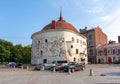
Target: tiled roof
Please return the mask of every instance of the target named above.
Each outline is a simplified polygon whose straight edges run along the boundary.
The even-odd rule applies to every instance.
[[[54,19],[54,23],[52,22],[44,27],[42,30],[42,31],[46,30],[55,29],[68,29],[74,31],[74,32],[78,32],[76,28],[72,25],[64,20],[63,21],[62,13],[60,11],[60,16],[58,21],[55,21]],[[54,25],[54,29],[53,27]]]

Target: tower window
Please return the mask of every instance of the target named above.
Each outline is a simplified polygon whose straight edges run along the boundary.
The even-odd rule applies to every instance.
[[[49,40],[45,39],[45,43],[49,42],[47,41]]]
[[[80,40],[81,45],[82,44],[82,40]]]
[[[39,39],[38,41],[38,45],[40,43]]]
[[[72,41],[74,41],[74,37],[72,37]]]
[[[73,59],[75,63],[76,59],[76,58]]]
[[[43,51],[41,49],[41,57],[43,55]]]
[[[73,48],[73,45],[71,45],[71,48]]]
[[[78,49],[76,49],[76,54],[78,54]]]
[[[79,43],[79,39],[77,39],[77,43]]]

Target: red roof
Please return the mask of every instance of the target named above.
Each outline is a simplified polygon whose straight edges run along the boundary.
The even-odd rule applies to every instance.
[[[44,30],[57,29],[67,29],[71,30],[75,32],[78,32],[76,28],[72,25],[69,23],[67,23],[64,19],[63,21],[62,13],[60,11],[60,16],[58,21],[53,20],[50,24],[46,25],[42,30],[43,31]]]

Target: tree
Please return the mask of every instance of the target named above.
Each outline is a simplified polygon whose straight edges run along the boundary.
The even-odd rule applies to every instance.
[[[11,51],[13,47],[13,44],[10,42],[6,41],[2,39],[0,39],[0,44],[2,47],[4,52],[1,56],[1,59],[5,59],[1,61],[9,62],[10,61],[11,53],[13,51]]]
[[[31,46],[29,44],[28,46],[24,46],[23,49],[23,56],[21,61],[24,63],[29,64],[31,60]]]
[[[19,62],[21,59],[23,55],[23,48],[21,44],[17,44],[19,45],[15,45],[12,52],[12,61]]]
[[[28,63],[26,64],[30,63],[31,57],[31,45],[25,46],[20,45],[22,44],[18,44],[14,46],[11,42],[6,41],[2,39],[0,39],[0,62],[3,62],[1,63],[6,62],[11,62],[9,61],[13,62],[12,61],[17,62]]]
[[[9,58],[10,54],[11,53],[7,50],[6,50],[4,46],[0,45],[0,60],[2,64],[5,60],[6,63]]]

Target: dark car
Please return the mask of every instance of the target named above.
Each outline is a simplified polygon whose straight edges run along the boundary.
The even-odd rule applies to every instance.
[[[22,63],[16,62],[9,62],[7,65],[7,67],[17,67],[18,68],[22,66]]]
[[[36,66],[35,66],[34,70],[41,70],[44,66],[44,64],[40,64]]]
[[[115,64],[120,64],[120,60],[116,61],[112,62]]]
[[[77,71],[81,71],[79,70],[83,71],[85,68],[85,64],[83,63],[78,63],[73,62],[69,63],[66,67],[65,65],[63,70],[66,72],[68,72],[69,68],[71,72]]]

